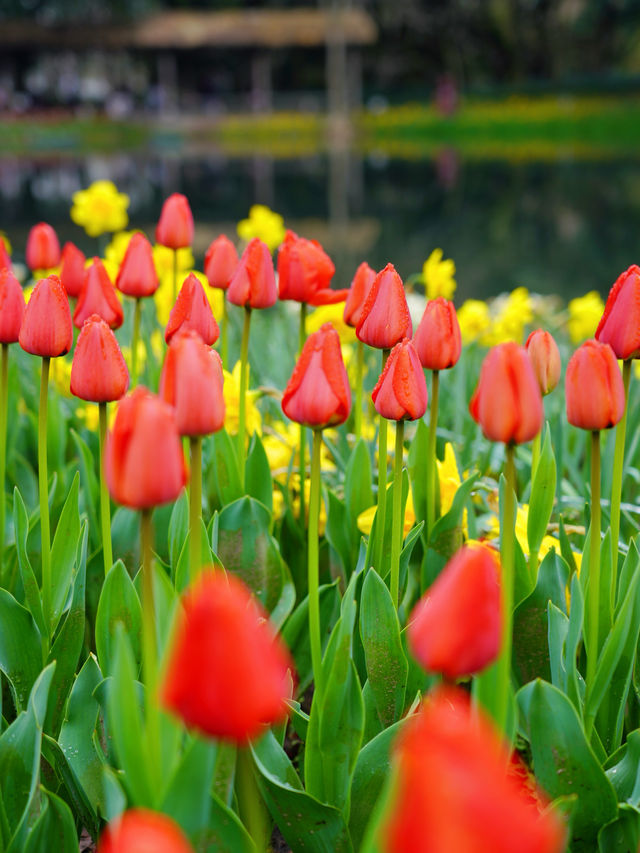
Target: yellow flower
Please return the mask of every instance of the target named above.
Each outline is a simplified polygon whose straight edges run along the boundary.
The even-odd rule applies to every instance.
[[[445,452],[443,461],[437,460],[437,465],[440,487],[440,509],[441,515],[446,514],[450,509],[457,491],[461,484],[461,482],[453,446],[448,441],[445,445]],[[466,520],[465,525],[466,530]]]
[[[429,257],[424,263],[422,271],[422,276],[425,286],[426,295],[428,300],[434,299],[438,297],[451,298],[457,286],[454,278],[455,272],[455,263],[452,259],[443,260],[443,252],[439,247],[432,251]]]
[[[128,222],[127,209],[129,205],[129,197],[123,193],[119,193],[112,181],[96,181],[86,189],[74,193],[71,211],[71,219],[77,224],[83,227],[88,235],[92,237],[97,237],[106,232],[120,231],[125,228]]]
[[[240,361],[237,361],[231,374],[224,370],[224,384],[223,389],[226,412],[225,417],[225,427],[228,434],[232,435],[238,434],[240,389]],[[261,433],[261,418],[260,413],[255,403],[256,399],[260,396],[259,391],[247,391],[245,414],[245,433],[248,437],[255,433]]]
[[[375,505],[365,510],[358,515],[357,522],[358,529],[365,535],[370,535],[377,507]],[[403,538],[407,536],[416,522],[416,518],[411,489],[409,489],[405,510],[403,534]]]
[[[237,226],[237,232],[240,238],[247,242],[256,237],[263,241],[272,252],[281,244],[285,236],[284,218],[265,205],[257,204],[250,208],[248,218],[241,220]]]
[[[599,321],[604,310],[604,304],[599,294],[595,291],[591,291],[584,296],[570,300],[568,307],[569,314],[568,329],[572,343],[577,344],[586,339],[594,336]]]
[[[517,509],[515,529],[516,537],[521,547],[524,554],[528,557],[529,551],[528,538],[527,534],[529,507],[529,504],[522,504]],[[542,540],[539,552],[539,558],[541,561],[551,548],[555,548],[558,554],[560,551],[560,544],[557,539],[549,535],[545,535]],[[489,535],[498,538],[500,530],[498,514],[492,516]]]
[[[83,405],[79,406],[76,412],[77,416],[82,420],[87,428],[88,429],[93,432],[97,432],[99,425],[99,409],[98,404],[86,402]]]
[[[71,358],[59,357],[51,359],[51,380],[57,391],[62,395],[67,396],[71,396],[70,387],[71,363]]]
[[[458,320],[460,327],[462,339],[466,343],[482,338],[490,327],[491,323],[490,311],[487,302],[471,299],[464,302],[457,312]]]
[[[523,340],[525,325],[533,320],[532,300],[527,289],[519,286],[504,298],[496,300],[497,314],[489,331],[483,338],[483,343],[494,345],[508,341],[514,341],[521,344]]]
[[[357,341],[354,328],[350,327],[345,323],[343,318],[344,310],[344,303],[338,303],[315,308],[307,317],[306,328],[308,334],[315,332],[325,323],[330,322],[338,333],[342,344],[351,344]]]
[[[134,230],[130,231],[120,231],[112,236],[112,238],[105,250],[105,255],[104,262],[112,265],[119,269],[122,262],[131,239],[137,232]]]
[[[284,498],[281,491],[278,487],[274,487],[273,492],[273,512],[274,518],[278,519],[283,517],[285,507]],[[292,512],[297,519],[300,513],[299,484],[299,478],[297,474],[294,474],[291,479],[291,485],[294,490],[294,496],[291,506]],[[320,502],[318,532],[320,536],[324,535],[327,518],[326,508],[323,498]],[[310,480],[308,477],[305,482],[305,514],[308,522],[310,498]]]
[[[153,258],[157,273],[160,280],[167,276],[172,280],[174,265],[174,255],[177,255],[177,271],[180,273],[192,269],[194,265],[194,255],[189,247],[178,249],[176,253],[170,248],[157,244],[153,245]],[[179,279],[179,286],[183,279]]]
[[[299,425],[292,423],[277,422],[265,428],[262,440],[273,477],[280,482],[286,483],[290,465],[298,447],[300,432]],[[295,458],[292,464],[295,465]]]

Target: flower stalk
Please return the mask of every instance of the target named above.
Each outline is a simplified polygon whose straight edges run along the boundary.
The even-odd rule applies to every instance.
[[[399,575],[400,557],[404,524],[402,509],[403,475],[404,420],[399,420],[396,425],[393,494],[393,505],[392,528],[390,591],[394,607],[398,609],[399,595]]]
[[[110,500],[105,477],[103,457],[107,430],[107,402],[99,402],[99,458],[100,506],[101,527],[105,578],[113,564],[110,512]]]

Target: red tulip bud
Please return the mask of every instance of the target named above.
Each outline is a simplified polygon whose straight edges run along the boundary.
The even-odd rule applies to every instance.
[[[284,720],[287,711],[286,700],[290,693],[290,673],[293,667],[288,651],[274,630],[267,614],[239,579],[219,571],[205,571],[183,597],[183,608],[178,614],[161,696],[164,706],[181,717],[188,726],[193,726],[212,736],[244,744],[261,734],[266,726]]]
[[[555,340],[548,331],[539,329],[532,332],[527,339],[525,346],[531,360],[540,389],[543,396],[551,392],[558,384],[561,372],[561,365],[560,354]]]
[[[410,337],[412,332],[412,324],[402,281],[392,264],[387,265],[374,280],[365,302],[360,319],[356,327],[356,337],[370,346],[381,349],[390,349],[406,337]]]
[[[84,400],[95,402],[107,402],[120,399],[126,392],[129,385],[129,376],[126,364],[114,333],[103,319],[94,313],[84,323],[77,340],[73,358],[70,381],[70,389],[72,394]]]
[[[367,296],[376,277],[376,273],[366,262],[362,262],[359,266],[353,279],[346,299],[343,318],[345,323],[350,326],[355,328],[359,323]]]
[[[58,265],[60,261],[60,248],[58,238],[55,231],[49,224],[43,222],[33,226],[29,232],[26,249],[26,260],[28,267],[32,270],[48,270]]]
[[[178,331],[195,331],[207,345],[211,346],[216,342],[219,336],[219,328],[212,311],[203,287],[198,278],[191,272],[184,281],[177,298],[176,302],[171,311],[165,333],[165,340],[168,344]]]
[[[52,275],[39,281],[35,286],[25,310],[19,334],[19,345],[29,353],[43,357],[57,357],[69,352],[73,343],[73,330],[67,296],[58,276]]]
[[[187,199],[183,194],[174,193],[166,199],[163,205],[160,218],[156,228],[156,241],[160,244],[175,250],[192,246],[194,227],[193,216]]]
[[[87,318],[96,313],[113,329],[119,328],[123,321],[123,310],[116,291],[100,258],[94,257],[90,266],[86,269],[83,287],[77,302],[73,317],[74,326],[81,328]]]
[[[204,271],[210,286],[220,289],[226,290],[237,268],[239,261],[236,248],[232,241],[224,235],[219,235],[210,245],[205,255]]]
[[[595,334],[596,339],[611,346],[617,358],[624,360],[640,357],[640,267],[633,265],[620,275],[610,290],[603,315],[600,321]]]
[[[456,312],[453,303],[441,297],[428,301],[422,318],[414,336],[414,342],[421,363],[424,368],[431,370],[443,370],[453,367],[459,359],[461,350],[461,335]]]
[[[20,330],[25,309],[25,302],[22,288],[10,267],[0,268],[0,343],[8,344],[18,341]]]
[[[316,306],[338,303],[346,298],[348,290],[331,290],[330,283],[336,270],[334,265],[318,241],[301,238],[292,231],[288,230],[278,253],[279,296],[280,300],[291,300]]]
[[[85,276],[85,263],[86,259],[84,253],[71,242],[66,242],[63,248],[61,258],[61,265],[60,278],[68,296],[72,298],[78,298],[81,292]]]
[[[97,853],[165,853],[193,853],[193,849],[184,835],[178,824],[166,815],[141,808],[133,808],[109,823],[100,838],[97,848]]]
[[[531,361],[524,348],[513,342],[507,342],[496,346],[489,351],[483,363],[478,384],[469,406],[472,417],[482,428],[484,434],[489,440],[507,443],[521,443],[529,441],[540,432],[543,419],[543,410],[541,394]]]
[[[372,393],[372,397],[377,413],[390,420],[414,420],[422,417],[427,409],[428,395],[424,372],[412,341],[405,339],[392,349],[385,366]]]
[[[308,337],[282,398],[282,410],[291,420],[314,428],[322,428],[343,423],[348,417],[351,405],[351,394],[348,379],[341,352],[339,336],[331,324],[326,323],[319,330]]]
[[[158,288],[158,278],[153,258],[152,246],[144,234],[137,232],[132,237],[128,245],[116,279],[116,286],[119,291],[131,297],[140,298],[152,296]]]
[[[230,302],[236,305],[254,308],[266,308],[274,305],[277,299],[277,290],[273,265],[271,254],[267,245],[257,238],[253,238],[248,244],[244,251],[227,291],[227,296]]]
[[[594,341],[586,341],[574,353],[568,363],[565,380],[566,407],[568,423],[580,428],[594,431],[609,428],[617,424],[623,416],[625,404],[624,387],[620,370],[613,350],[610,345]]]
[[[122,399],[118,405],[113,428],[108,435],[105,450],[104,463],[106,479],[111,496],[116,502],[135,509],[145,509],[176,500],[187,480],[182,448],[173,410],[163,401],[142,386],[138,386],[132,393]]]

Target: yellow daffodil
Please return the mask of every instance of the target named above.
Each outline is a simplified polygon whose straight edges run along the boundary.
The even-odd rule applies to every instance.
[[[440,509],[441,515],[446,514],[450,509],[457,491],[461,484],[461,481],[459,473],[454,450],[451,442],[445,443],[445,452],[443,461],[437,460],[437,464],[440,487]],[[466,528],[466,510],[465,512],[465,530]]]
[[[153,247],[153,259],[157,274],[161,281],[165,276],[173,277],[174,255],[177,254],[177,269],[179,274],[187,271],[193,268],[194,264],[194,255],[189,247],[178,249],[176,253],[170,248],[156,243]]]
[[[528,557],[529,551],[527,532],[529,508],[529,504],[522,504],[517,509],[515,530],[517,540],[521,547],[524,554]],[[560,544],[558,539],[550,535],[545,535],[542,540],[541,546],[539,552],[539,557],[541,562],[550,549],[554,548],[559,555],[561,553]],[[499,538],[499,518],[497,514],[492,517],[489,533],[491,537]],[[574,558],[578,567],[581,562],[581,554],[574,553]]]
[[[237,226],[237,232],[240,238],[246,242],[256,237],[266,243],[272,253],[283,242],[285,235],[285,229],[283,217],[273,211],[265,205],[257,204],[250,208],[248,218],[241,220]]]
[[[568,304],[569,317],[567,325],[572,344],[577,344],[595,335],[596,328],[604,310],[604,304],[599,294],[594,290],[581,297],[573,299]]]
[[[275,519],[283,518],[285,506],[284,498],[280,489],[276,486],[273,490],[273,515]],[[291,504],[291,508],[294,516],[298,519],[300,511],[299,486],[299,478],[297,474],[294,474],[291,479],[291,484],[294,490],[294,497]],[[322,498],[320,502],[318,532],[320,536],[324,535],[326,526],[327,516],[325,504]],[[310,480],[308,477],[305,482],[305,508],[307,521],[308,517],[310,500]]]
[[[224,384],[223,389],[226,412],[225,417],[225,429],[231,436],[238,433],[239,404],[240,396],[240,361],[237,361],[231,374],[224,370]],[[247,391],[245,414],[246,436],[250,436],[254,433],[261,433],[261,416],[255,402],[260,395],[258,391]]]
[[[491,346],[508,341],[514,341],[521,344],[523,341],[525,326],[533,320],[533,310],[531,297],[527,289],[523,287],[518,287],[505,297],[496,301],[497,314],[490,328],[483,337],[483,343]]]
[[[344,310],[344,303],[338,303],[314,308],[307,318],[306,325],[307,335],[317,331],[325,323],[330,322],[338,333],[342,344],[351,344],[356,343],[357,339],[355,333],[355,329],[349,326],[345,323],[343,318]]]
[[[296,465],[294,457],[297,450],[300,436],[300,430],[298,425],[294,423],[275,422],[264,428],[262,439],[263,445],[269,462],[269,466],[274,479],[284,484],[287,479],[290,466]]]
[[[357,520],[358,529],[365,535],[370,535],[377,507],[375,505],[368,508],[359,514]],[[409,489],[405,510],[403,534],[403,538],[407,536],[410,531],[415,524],[416,518],[411,489]]]
[[[460,327],[462,339],[465,344],[482,338],[490,327],[491,323],[490,309],[486,302],[474,299],[471,299],[464,302],[457,312],[458,320]]]
[[[112,181],[96,181],[86,189],[74,193],[71,211],[71,219],[77,224],[84,228],[87,234],[92,237],[97,237],[107,232],[114,232],[123,230],[128,222],[127,209],[130,201],[127,195],[119,192]]]
[[[68,357],[58,357],[51,360],[51,377],[52,383],[58,392],[64,396],[70,396],[71,359]]]
[[[450,259],[443,260],[443,251],[439,248],[435,248],[423,265],[422,274],[426,295],[429,300],[439,297],[450,299],[455,291],[457,285],[454,278],[455,272],[455,262]]]

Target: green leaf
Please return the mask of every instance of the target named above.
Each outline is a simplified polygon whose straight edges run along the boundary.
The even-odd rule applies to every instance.
[[[283,626],[282,633],[283,639],[293,654],[298,681],[298,692],[300,696],[312,681],[312,672],[309,629],[308,620],[308,609],[309,601],[307,596],[290,615]],[[319,589],[321,638],[323,649],[334,625],[337,612],[339,612],[339,595],[336,583],[329,585],[322,585]]]
[[[191,582],[190,559],[190,532],[187,532],[180,555],[174,567],[175,571],[175,588],[178,593],[183,592]],[[217,566],[215,567],[223,568],[222,564],[213,553],[204,523],[201,518],[200,523],[201,528],[200,533],[200,567]]]
[[[80,523],[78,507],[79,481],[79,473],[75,474],[57,526],[51,550],[52,611],[51,616],[51,628],[55,630],[67,602],[68,595],[72,580],[74,566],[80,534]]]
[[[466,503],[475,485],[479,475],[475,474],[461,483],[455,494],[449,511],[437,520],[431,532],[429,547],[447,558],[451,557],[458,549],[462,543],[462,520]]]
[[[92,838],[97,838],[99,833],[99,821],[97,815],[62,749],[54,739],[45,734],[42,740],[42,753],[44,758],[55,771],[58,778],[62,783],[64,789],[58,789],[60,793],[64,792],[66,801],[70,803],[74,813],[83,826],[88,830]]]
[[[550,520],[555,495],[556,483],[556,464],[551,441],[550,430],[547,423],[544,440],[533,482],[529,504],[529,509],[527,527],[527,536],[530,554],[537,554],[539,550]]]
[[[42,789],[41,811],[28,836],[24,848],[24,853],[46,853],[54,850],[58,853],[78,853],[78,840],[74,817],[67,803],[59,797],[49,791]]]
[[[357,535],[357,519],[360,513],[372,506],[374,502],[371,484],[371,462],[368,448],[364,439],[358,439],[350,455],[345,472],[345,503],[350,521]]]
[[[71,428],[70,432],[78,452],[76,458],[79,462],[80,474],[82,488],[80,492],[80,510],[84,510],[89,518],[89,527],[92,544],[97,547],[100,541],[98,533],[100,529],[99,516],[99,485],[95,470],[95,461],[94,456],[84,440],[75,430]]]
[[[40,672],[42,663],[42,651],[40,634],[30,613],[16,601],[8,591],[0,588],[0,669],[8,678],[17,713],[25,707],[29,694]]]
[[[105,676],[112,673],[115,660],[116,638],[117,626],[121,623],[127,636],[138,669],[141,656],[142,610],[138,594],[122,560],[117,560],[107,575],[103,585],[97,610],[95,632],[96,647],[100,668]]]
[[[328,508],[326,530],[326,538],[338,557],[342,568],[343,575],[345,579],[350,576],[355,566],[352,562],[352,543],[348,513],[345,503],[338,498],[330,489],[328,495]]]
[[[272,513],[273,509],[273,486],[269,462],[260,437],[256,432],[252,437],[245,465],[245,485],[246,493],[260,502]]]
[[[627,801],[636,807],[640,807],[640,731],[636,730],[629,733],[625,744],[611,756],[605,764],[605,772],[615,791],[619,802]]]
[[[231,439],[226,430],[222,429],[210,437],[211,450],[209,466],[206,473],[206,481],[208,492],[212,501],[212,508],[219,509],[241,498],[243,494],[240,481],[236,449],[236,442]]]
[[[29,524],[27,512],[21,495],[16,486],[14,490],[13,516],[18,562],[27,605],[42,636],[48,636],[43,613],[40,589],[28,557],[27,542],[29,531]]]
[[[619,808],[618,817],[602,829],[598,837],[598,850],[602,853],[624,853],[628,851],[637,851],[640,845],[640,809],[622,802]]]
[[[191,737],[187,741],[179,762],[165,790],[161,810],[175,820],[195,842],[198,834],[205,834],[208,825],[211,810],[210,803],[210,795],[215,765],[217,746],[214,741],[205,741],[196,737]]]
[[[420,419],[417,423],[416,431],[409,447],[408,464],[409,475],[411,480],[412,495],[416,520],[426,522],[427,514],[427,478],[425,461],[428,457],[428,427],[424,420]]]
[[[140,523],[139,514],[135,511],[125,507],[118,507],[113,515],[111,524],[113,552],[118,555],[127,565],[135,566],[139,564],[139,533]]]
[[[169,555],[172,572],[175,575],[179,557],[182,551],[187,536],[189,525],[189,508],[187,492],[184,489],[174,504],[171,515],[169,526],[168,537]]]

